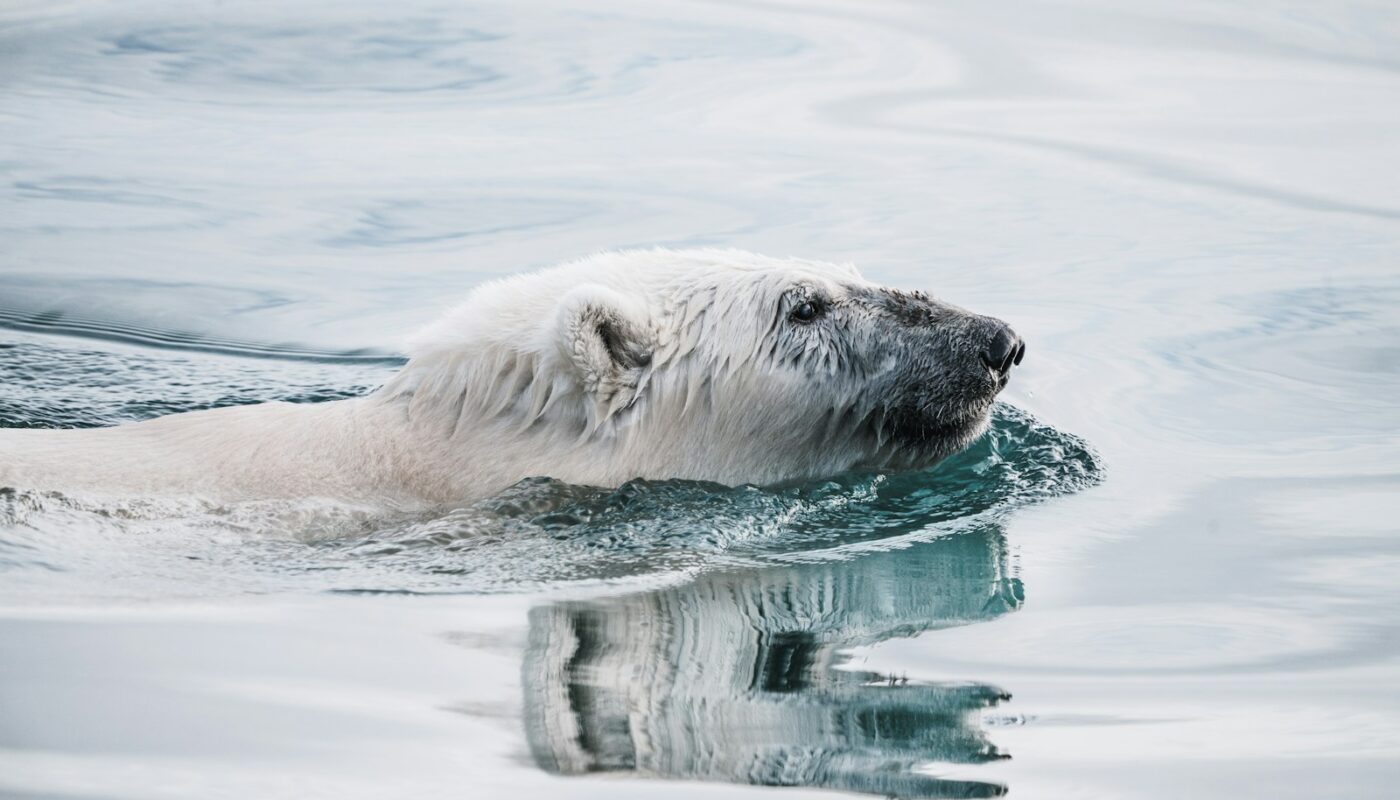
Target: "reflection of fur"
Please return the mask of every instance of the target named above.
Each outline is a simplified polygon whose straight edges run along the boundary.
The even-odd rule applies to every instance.
[[[683,586],[609,600],[557,604],[534,609],[524,671],[528,737],[537,762],[550,771],[567,774],[620,770],[655,777],[776,785],[806,785],[905,796],[984,796],[1001,792],[994,784],[942,780],[909,772],[919,762],[978,762],[998,757],[970,716],[1003,695],[984,685],[905,685],[838,668],[844,648],[995,617],[1019,604],[1019,584],[1006,577],[1002,536],[993,528],[850,561],[709,575]]]
[[[612,485],[637,477],[764,483],[832,474],[856,466],[899,466],[929,463],[962,446],[981,430],[999,384],[977,356],[994,322],[915,294],[885,290],[864,280],[850,267],[724,251],[649,251],[605,255],[484,285],[412,343],[410,363],[383,388],[364,398],[309,405],[270,404],[195,412],[98,431],[0,431],[0,485],[76,491],[197,494],[220,499],[315,496],[416,505],[470,500],[527,477],[544,474],[573,483]],[[803,305],[816,310],[815,320],[793,315]]]

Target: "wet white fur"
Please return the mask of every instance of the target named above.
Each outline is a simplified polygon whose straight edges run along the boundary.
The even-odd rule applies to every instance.
[[[362,398],[308,405],[277,403],[193,412],[105,429],[74,431],[0,431],[0,486],[103,495],[192,495],[218,501],[309,496],[411,508],[469,501],[528,477],[543,475],[578,484],[615,485],[633,478],[693,478],[727,483],[763,483],[833,474],[872,456],[830,426],[829,409],[856,402],[864,387],[833,369],[821,380],[773,362],[774,338],[784,336],[778,308],[794,287],[808,287],[838,298],[850,288],[871,286],[850,266],[765,257],[733,250],[649,250],[605,254],[488,283],[411,340],[408,364],[383,387]],[[598,321],[604,321],[639,359],[619,364],[599,334]],[[783,346],[818,347],[790,340]]]

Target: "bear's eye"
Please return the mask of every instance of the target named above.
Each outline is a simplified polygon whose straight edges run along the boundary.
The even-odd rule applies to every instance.
[[[793,309],[791,313],[791,318],[796,321],[806,323],[815,320],[821,313],[822,309],[818,304],[812,301],[804,301]]]

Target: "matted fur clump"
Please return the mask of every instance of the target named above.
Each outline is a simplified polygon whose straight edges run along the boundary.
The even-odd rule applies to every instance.
[[[633,478],[678,478],[764,484],[830,475],[856,467],[897,468],[928,465],[964,446],[983,430],[993,400],[1025,348],[1005,324],[911,292],[888,289],[864,280],[853,266],[765,257],[733,250],[648,250],[605,254],[488,283],[411,340],[408,363],[386,385],[364,397],[313,404],[276,403],[193,412],[104,429],[77,431],[0,431],[0,486],[105,494],[194,495],[224,501],[286,497],[321,497],[412,508],[470,501],[534,475],[580,484],[615,485]]]

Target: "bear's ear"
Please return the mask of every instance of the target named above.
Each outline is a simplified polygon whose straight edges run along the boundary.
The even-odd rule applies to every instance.
[[[559,343],[564,353],[579,371],[585,389],[609,399],[621,390],[638,388],[642,374],[651,363],[655,336],[648,314],[643,304],[629,298],[614,290],[598,285],[585,285],[569,291],[560,301],[556,322]]]

